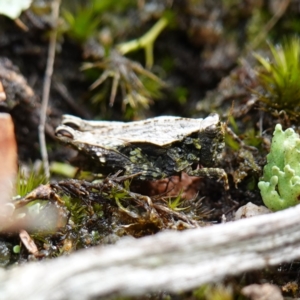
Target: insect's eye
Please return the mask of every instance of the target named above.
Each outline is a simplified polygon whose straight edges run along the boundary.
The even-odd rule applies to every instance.
[[[56,136],[61,137],[66,137],[72,139],[75,137],[67,130],[65,129],[60,129],[56,131],[55,134]]]
[[[218,131],[216,125],[215,126],[214,124],[210,126],[205,129],[205,133],[209,136],[213,136],[217,135]]]
[[[77,130],[81,127],[77,124],[72,122],[68,122],[63,124],[65,125],[72,128],[76,130]]]

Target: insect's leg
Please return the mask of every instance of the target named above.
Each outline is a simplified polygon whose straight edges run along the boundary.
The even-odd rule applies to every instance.
[[[224,169],[220,168],[199,168],[201,169],[192,170],[188,172],[188,175],[192,176],[205,177],[216,178],[222,181],[224,185],[224,189],[227,191],[229,190],[229,186],[228,179],[227,175]]]
[[[234,141],[241,147],[246,149],[250,151],[254,151],[256,152],[258,151],[256,147],[250,146],[245,144],[229,127],[226,127],[226,135],[232,138],[233,140]]]
[[[222,181],[223,183],[224,190],[222,192],[224,198],[228,204],[232,203],[232,201],[236,207],[236,203],[231,199],[231,196],[229,192],[229,187],[228,178],[227,174],[224,169],[220,168],[202,168],[200,169],[192,170],[188,172],[188,175],[193,176],[206,177],[215,178]]]

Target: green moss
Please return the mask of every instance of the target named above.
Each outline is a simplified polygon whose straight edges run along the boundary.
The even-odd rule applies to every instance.
[[[267,104],[267,107],[278,110],[284,110],[292,117],[298,117],[300,113],[300,84],[299,86],[300,78],[300,41],[298,37],[292,37],[294,38],[285,39],[282,44],[275,45],[269,44],[272,56],[270,59],[262,57],[261,55],[255,54],[254,55],[262,67],[258,70],[257,74],[261,89],[257,94],[259,100]]]
[[[232,300],[234,296],[233,295],[233,291],[232,287],[223,285],[221,284],[216,285],[214,284],[207,284],[209,285],[204,285],[199,288],[193,292],[193,295],[196,299],[201,300]]]

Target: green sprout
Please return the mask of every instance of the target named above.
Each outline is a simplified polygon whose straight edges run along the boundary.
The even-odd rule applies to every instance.
[[[281,210],[296,205],[300,203],[300,139],[298,134],[294,130],[290,128],[283,132],[281,125],[277,123],[273,136],[270,152],[267,157],[267,164],[264,168],[264,172],[263,177],[258,184],[264,202],[267,207],[273,211]]]
[[[299,100],[300,100],[300,41],[298,37],[294,37],[289,39],[285,39],[283,43],[275,46],[271,44],[269,46],[272,56],[271,60],[265,58],[258,54],[253,54],[262,67],[257,74],[260,84],[264,91],[257,92],[259,100],[267,104],[267,106],[277,110],[283,110],[292,117],[296,117],[299,116],[300,110]]]
[[[20,196],[21,197],[25,196],[26,194],[32,191],[40,185],[43,184],[47,183],[47,180],[43,172],[42,168],[41,168],[37,171],[33,169],[33,167],[29,170],[28,174],[23,170],[20,168],[17,175],[16,186],[16,195]]]
[[[167,204],[170,209],[174,211],[182,211],[187,209],[190,207],[182,207],[184,200],[182,198],[182,191],[181,191],[178,196],[174,197],[176,198],[174,200],[173,197],[170,197]]]

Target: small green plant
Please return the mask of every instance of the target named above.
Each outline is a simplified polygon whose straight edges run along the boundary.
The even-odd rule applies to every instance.
[[[21,197],[25,196],[26,194],[32,191],[37,187],[42,184],[46,184],[47,180],[43,172],[42,168],[41,168],[37,171],[32,168],[26,173],[25,171],[20,168],[17,175],[16,186],[16,195],[20,196]]]
[[[298,134],[294,130],[290,128],[284,131],[282,129],[281,125],[277,124],[275,128],[270,151],[267,157],[267,164],[264,168],[264,172],[263,177],[258,184],[264,202],[267,207],[273,211],[281,210],[296,205],[300,203],[300,139]]]
[[[134,5],[134,1],[130,0],[119,1],[103,0],[91,0],[87,1],[63,1],[62,6],[62,16],[65,23],[65,28],[64,30],[70,37],[79,42],[83,42],[95,34],[99,28],[103,20],[103,14],[109,11],[114,11],[115,12],[122,11],[129,7]]]
[[[168,202],[168,206],[171,210],[178,211],[182,211],[187,209],[190,207],[182,207],[182,205],[184,202],[184,200],[182,198],[182,191],[181,191],[178,196],[175,197],[175,199],[171,197],[169,198]]]
[[[91,63],[85,63],[83,67],[84,71],[91,68],[98,68],[103,70],[102,75],[92,84],[91,89],[94,89],[103,83],[109,77],[113,78],[110,98],[109,102],[110,106],[113,106],[115,98],[117,94],[118,86],[123,93],[123,112],[127,106],[128,106],[136,110],[148,108],[149,105],[155,97],[160,87],[164,85],[163,81],[151,72],[144,68],[139,63],[132,61],[121,55],[116,51],[111,51],[110,55],[102,61]],[[147,85],[143,83],[147,80]]]
[[[82,8],[78,7],[74,13],[67,10],[63,10],[62,13],[63,17],[67,24],[66,32],[73,38],[77,41],[81,42],[85,40],[95,33],[96,30],[100,23],[101,19],[96,17],[95,13],[90,7]]]
[[[263,89],[264,90],[257,92],[259,100],[267,104],[267,106],[277,110],[284,110],[292,117],[297,117],[300,113],[300,84],[299,86],[300,78],[300,41],[298,37],[292,37],[294,38],[285,39],[282,44],[279,44],[275,46],[271,44],[269,46],[272,56],[270,60],[258,54],[253,54],[262,67],[257,74],[260,84]]]

